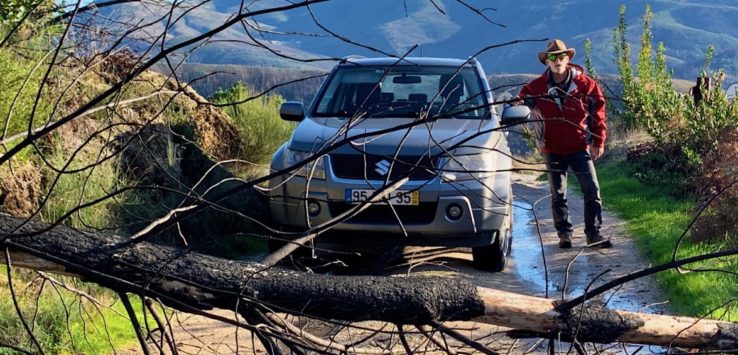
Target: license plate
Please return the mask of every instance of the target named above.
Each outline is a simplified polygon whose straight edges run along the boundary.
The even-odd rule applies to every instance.
[[[387,199],[392,205],[408,205],[417,206],[419,203],[419,191],[396,190],[390,194]],[[375,190],[367,189],[345,189],[345,202],[354,204],[363,202],[369,199],[375,192]],[[386,204],[386,201],[381,201],[380,203]]]

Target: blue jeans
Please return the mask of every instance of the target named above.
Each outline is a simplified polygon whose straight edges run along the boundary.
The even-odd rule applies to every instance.
[[[578,180],[584,197],[584,211],[585,233],[588,238],[598,235],[602,223],[601,212],[602,206],[597,175],[592,159],[588,152],[584,151],[566,155],[559,155],[544,153],[544,158],[548,172],[548,178],[551,192],[552,212],[555,227],[559,235],[573,231],[569,215],[567,201],[567,173],[570,167]]]

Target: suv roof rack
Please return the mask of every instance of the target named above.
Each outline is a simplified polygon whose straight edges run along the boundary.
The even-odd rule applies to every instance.
[[[341,63],[345,63],[350,60],[361,59],[366,59],[366,57],[365,56],[357,55],[346,55],[348,56],[344,56],[341,60]]]

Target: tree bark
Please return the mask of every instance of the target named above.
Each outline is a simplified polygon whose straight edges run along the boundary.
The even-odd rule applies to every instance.
[[[233,310],[237,305],[242,313],[255,306],[270,308],[275,311],[348,321],[377,320],[401,324],[423,325],[452,320],[467,320],[504,326],[538,336],[606,343],[620,341],[624,342],[727,350],[738,349],[738,325],[733,323],[611,310],[595,304],[586,304],[568,311],[559,312],[552,300],[473,286],[464,280],[435,277],[411,277],[337,276],[300,273],[262,265],[258,263],[228,260],[144,242],[132,245],[124,244],[125,239],[118,236],[84,232],[63,226],[54,226],[32,221],[17,229],[23,220],[0,214],[0,235],[4,247],[11,251],[11,261],[14,266],[74,275],[120,292],[134,292],[170,300],[168,305],[183,310],[221,308]]]
[[[483,288],[476,288],[485,305],[485,314],[473,320],[480,322],[499,325],[525,332],[533,332],[536,336],[568,340],[575,338],[580,341],[604,343],[621,342],[707,349],[733,350],[738,349],[738,324],[704,319],[630,312],[609,309],[596,303],[587,303],[571,310],[561,312],[557,310],[555,301],[548,299]]]

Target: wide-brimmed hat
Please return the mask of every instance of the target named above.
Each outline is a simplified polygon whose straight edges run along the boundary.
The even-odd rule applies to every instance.
[[[570,60],[575,56],[576,50],[573,48],[567,48],[565,44],[562,40],[558,39],[554,39],[547,44],[547,49],[543,52],[539,52],[538,56],[541,63],[546,64],[546,57],[550,54],[554,54],[567,53]]]

